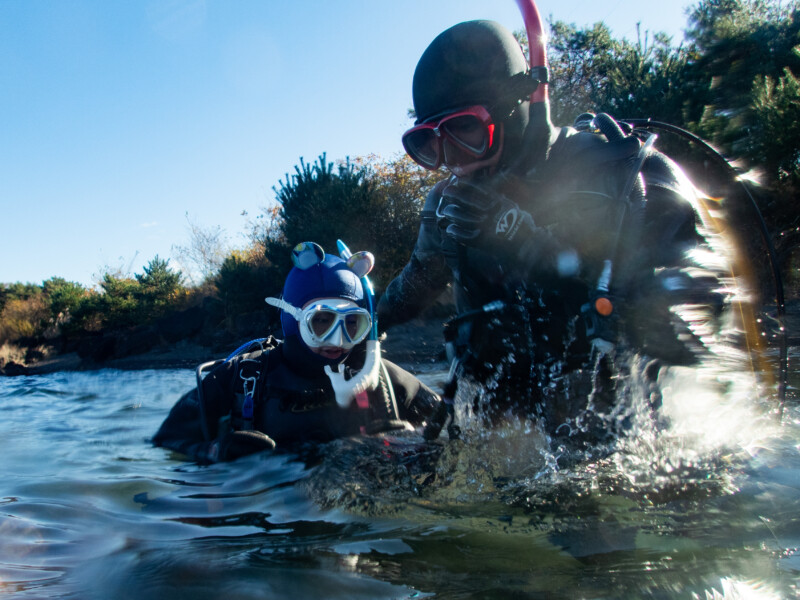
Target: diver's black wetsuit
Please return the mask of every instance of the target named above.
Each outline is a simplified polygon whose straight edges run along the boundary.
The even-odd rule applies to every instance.
[[[651,152],[644,162],[627,201],[623,196],[638,155],[619,151],[600,134],[565,128],[553,131],[545,160],[525,159],[485,183],[530,214],[536,227],[518,253],[484,243],[458,244],[447,234],[448,218],[442,214],[449,199],[441,193],[456,177],[439,183],[426,198],[418,239],[410,261],[381,298],[377,312],[383,329],[415,316],[453,280],[458,313],[464,314],[501,299],[507,307],[456,322],[455,343],[464,373],[481,383],[493,380],[489,412],[499,414],[511,405],[518,413],[541,415],[542,401],[550,398],[550,425],[556,426],[575,410],[555,407],[557,392],[570,386],[584,406],[589,392],[613,386],[612,352],[599,362],[591,341],[599,337],[614,344],[617,351],[625,347],[665,364],[692,364],[704,346],[671,309],[678,304],[701,304],[712,317],[721,306],[719,274],[690,255],[690,251],[708,248],[697,209],[697,194],[679,167],[661,153]],[[608,260],[613,265],[610,288],[614,312],[607,319],[584,307],[592,301]],[[563,376],[571,371],[590,375],[583,389]],[[605,373],[599,382],[597,372]]]
[[[368,406],[355,403],[345,410],[337,405],[330,381],[320,365],[311,365],[292,359],[292,343],[275,342],[274,347],[240,355],[218,366],[203,380],[201,394],[195,388],[180,398],[154,437],[153,443],[185,454],[201,462],[233,459],[245,454],[270,448],[263,443],[264,434],[282,448],[309,441],[325,442],[336,438],[362,433],[373,433],[403,427],[402,420],[416,426],[429,417],[440,400],[436,394],[411,374],[391,362],[384,360],[379,387],[368,394]],[[244,378],[256,377],[252,419],[243,418]],[[357,348],[345,363],[345,372],[360,368],[363,359]],[[299,347],[293,351],[300,357]]]

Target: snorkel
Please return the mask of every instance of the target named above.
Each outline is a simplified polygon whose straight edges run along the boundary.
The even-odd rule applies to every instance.
[[[330,380],[334,390],[337,403],[344,408],[348,407],[357,396],[378,386],[380,369],[380,343],[378,339],[377,317],[375,313],[374,290],[367,275],[374,265],[374,259],[371,253],[363,251],[352,254],[344,242],[337,240],[337,245],[341,258],[347,262],[349,268],[359,276],[367,299],[367,305],[372,321],[371,329],[366,342],[366,354],[363,368],[349,380],[345,379],[341,364],[337,365],[336,372],[329,366],[325,366],[324,370]]]
[[[529,162],[532,157],[537,161],[546,160],[548,141],[553,133],[553,128],[550,117],[550,106],[548,95],[549,72],[547,58],[547,34],[540,15],[534,0],[515,0],[522,14],[528,41],[528,52],[529,76],[538,83],[530,95],[529,122],[525,131],[525,146],[527,150],[520,152],[518,162],[508,164],[513,169],[523,169],[527,171],[530,167]]]
[[[548,98],[547,85],[548,79],[547,72],[546,41],[547,37],[542,25],[542,20],[534,0],[516,0],[522,14],[528,40],[529,56],[529,63],[531,72],[540,82],[536,89],[531,95],[530,99],[532,104],[547,103]]]

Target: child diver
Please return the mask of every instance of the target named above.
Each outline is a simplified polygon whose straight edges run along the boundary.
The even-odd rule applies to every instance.
[[[366,276],[375,263],[371,254],[363,251],[352,255],[340,241],[341,258],[326,253],[314,242],[302,242],[291,251],[294,265],[285,282],[282,298],[266,298],[267,303],[280,308],[284,339],[265,338],[247,344],[225,359],[198,366],[198,385],[179,399],[151,441],[156,445],[177,451],[201,463],[229,461],[248,454],[310,442],[324,442],[347,436],[414,427],[443,413],[438,395],[408,372],[381,357],[374,314],[371,285]]]

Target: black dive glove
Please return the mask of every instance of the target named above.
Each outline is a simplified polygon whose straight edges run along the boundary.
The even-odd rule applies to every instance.
[[[213,462],[231,461],[244,456],[268,450],[272,450],[276,447],[276,443],[268,436],[262,432],[251,430],[242,430],[228,433],[211,443],[208,452],[208,459]]]
[[[446,226],[444,234],[459,244],[482,248],[498,258],[509,260],[513,263],[520,261],[527,265],[547,259],[555,243],[549,233],[536,226],[531,215],[505,196],[499,193],[473,183],[460,181],[447,185],[442,192],[442,202],[438,213],[445,221]]]

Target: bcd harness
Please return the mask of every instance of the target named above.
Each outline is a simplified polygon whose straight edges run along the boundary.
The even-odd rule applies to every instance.
[[[615,309],[615,299],[612,294],[612,279],[615,261],[619,259],[620,246],[623,235],[623,225],[626,216],[632,209],[641,215],[645,200],[643,192],[636,184],[645,162],[657,138],[655,134],[649,133],[636,156],[628,160],[629,171],[619,198],[619,205],[615,230],[610,240],[608,250],[601,273],[587,303],[580,308],[583,319],[587,338],[595,349],[601,353],[607,353],[613,350],[616,340],[617,315]],[[613,118],[604,113],[593,116],[588,113],[578,117],[575,124],[578,131],[598,129],[611,143],[625,138],[625,134]],[[641,220],[635,220],[636,225],[641,226]],[[638,232],[633,232],[634,239],[638,236]]]
[[[233,431],[252,430],[256,428],[256,419],[260,403],[272,400],[280,401],[279,409],[300,413],[337,405],[332,392],[321,387],[303,388],[284,381],[285,387],[278,382],[270,382],[270,374],[277,375],[280,366],[270,357],[280,343],[272,337],[253,340],[242,345],[224,359],[203,363],[196,368],[197,387],[204,431],[207,439],[211,437],[206,428],[205,401],[203,397],[203,379],[209,372],[225,363],[237,360],[238,368],[236,379],[239,383],[234,395],[235,400],[229,411],[218,419],[217,436]],[[393,386],[385,366],[382,362],[379,383],[376,389],[357,396],[355,404],[363,433],[372,433],[405,427],[400,419]],[[353,415],[352,410],[344,414]]]
[[[232,430],[252,430],[256,395],[259,381],[261,377],[261,361],[248,358],[239,361],[239,369],[238,376],[242,383],[242,391],[235,394],[236,403],[228,413],[219,418],[217,435],[221,436]],[[205,412],[205,400],[203,394],[203,381],[206,375],[219,366],[233,360],[237,357],[260,351],[268,357],[270,351],[277,346],[276,340],[271,337],[254,339],[240,346],[225,358],[203,363],[196,368],[196,385],[204,434],[207,440],[211,437],[207,429],[207,418]]]

